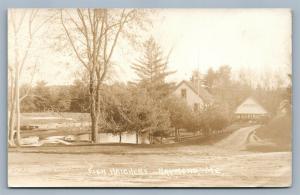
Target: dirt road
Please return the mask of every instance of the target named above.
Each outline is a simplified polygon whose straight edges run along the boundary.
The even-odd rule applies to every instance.
[[[254,136],[253,133],[259,126],[260,125],[254,125],[256,126],[251,126],[242,128],[236,131],[230,135],[226,138],[215,144],[215,146],[224,148],[232,150],[242,150],[246,149],[247,145],[250,144],[249,141],[252,140],[251,136]]]

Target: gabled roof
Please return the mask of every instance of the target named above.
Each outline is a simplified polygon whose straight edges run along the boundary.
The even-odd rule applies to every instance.
[[[250,97],[249,97],[241,103],[237,108],[235,112],[235,114],[268,114],[267,110],[257,102],[254,98]]]
[[[175,90],[177,90],[177,88],[183,84],[185,84],[196,94],[206,103],[212,103],[214,100],[213,96],[205,89],[203,87],[199,86],[198,89],[195,89],[191,83],[187,81],[184,80],[182,81],[176,86]]]

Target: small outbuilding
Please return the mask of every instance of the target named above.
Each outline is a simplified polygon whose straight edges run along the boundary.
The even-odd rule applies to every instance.
[[[269,115],[268,111],[252,97],[249,97],[240,104],[237,108],[235,112],[235,115],[237,119],[248,120],[258,120],[267,118]]]

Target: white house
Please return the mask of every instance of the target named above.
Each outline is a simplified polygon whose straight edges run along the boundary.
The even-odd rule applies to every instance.
[[[183,80],[177,85],[173,93],[177,96],[184,99],[191,108],[195,111],[197,111],[207,105],[211,104],[213,101],[213,96],[205,89],[201,86],[199,85],[197,86],[193,85],[193,83]]]
[[[239,119],[258,119],[266,117],[269,115],[268,111],[255,100],[253,98],[249,97],[240,104],[237,108],[235,112],[236,117]]]

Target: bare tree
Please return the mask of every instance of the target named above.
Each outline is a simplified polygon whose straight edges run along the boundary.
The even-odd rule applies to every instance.
[[[10,89],[9,98],[11,103],[9,105],[9,145],[15,145],[14,138],[16,133],[17,137],[17,145],[20,145],[21,141],[20,126],[20,120],[21,116],[20,111],[20,103],[23,99],[29,95],[36,70],[37,63],[35,63],[30,74],[30,87],[26,91],[25,95],[20,98],[20,79],[26,67],[32,65],[28,62],[29,54],[31,51],[35,36],[45,24],[53,18],[53,15],[42,20],[38,22],[35,22],[39,12],[37,9],[32,9],[28,10],[9,10],[9,47],[13,50],[11,58],[9,58],[9,68],[10,82],[9,91]]]
[[[141,10],[131,9],[78,9],[74,10],[61,10],[60,15],[62,25],[73,51],[78,59],[88,72],[89,76],[89,91],[90,103],[91,131],[91,139],[92,143],[97,143],[98,141],[99,118],[101,114],[100,109],[100,89],[103,82],[107,75],[107,72],[112,63],[112,57],[121,34],[126,34],[129,25],[136,22],[140,22],[141,16]]]

